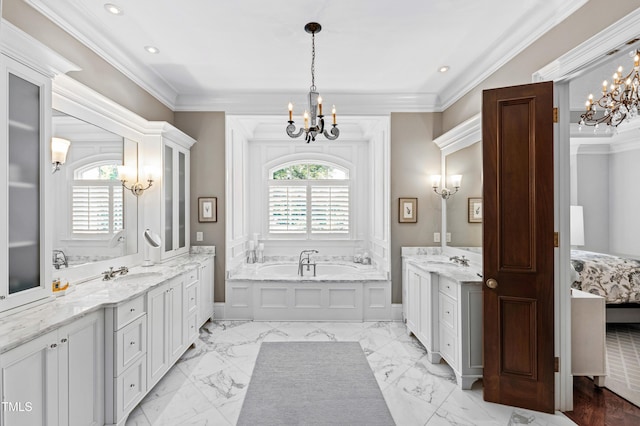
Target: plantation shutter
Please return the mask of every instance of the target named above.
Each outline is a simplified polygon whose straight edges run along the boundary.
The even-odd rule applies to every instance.
[[[311,186],[311,232],[316,234],[327,233],[349,233],[349,187],[345,185],[337,185],[333,186]]]
[[[72,190],[72,233],[108,234],[123,229],[123,192],[121,188],[110,185],[73,185]],[[114,202],[110,202],[112,197]],[[113,206],[113,213],[111,210]]]
[[[269,232],[274,233],[306,233],[307,211],[307,201],[306,186],[287,186],[275,185],[269,187]]]

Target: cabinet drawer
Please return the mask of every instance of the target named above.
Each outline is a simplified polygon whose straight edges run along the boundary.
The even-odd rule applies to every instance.
[[[142,357],[117,378],[113,379],[116,383],[114,388],[116,393],[116,418],[119,420],[126,414],[130,412],[139,402],[146,393],[146,358]]]
[[[456,329],[457,309],[456,302],[448,296],[440,292],[439,297],[439,316],[440,324],[449,327],[451,331],[455,334],[457,334]]]
[[[191,315],[187,320],[187,340],[189,344],[193,342],[197,339],[198,335],[198,327],[197,320],[198,316],[196,312],[195,314]]]
[[[185,273],[185,283],[187,286],[194,282],[198,281],[198,271],[199,270],[195,269]]]
[[[122,329],[116,332],[116,356],[115,375],[118,376],[134,363],[138,358],[146,353],[147,347],[147,316],[144,315],[126,326]]]
[[[138,318],[146,313],[145,308],[144,296],[141,296],[124,303],[120,305],[116,308],[115,323],[115,330],[119,330],[125,325]]]
[[[199,287],[197,283],[195,283],[187,287],[187,314],[191,314],[197,312],[199,304]]]
[[[457,290],[458,284],[452,280],[446,277],[440,275],[439,282],[439,290],[450,297],[454,300],[457,300]]]
[[[450,330],[446,327],[440,326],[439,334],[440,342],[440,353],[445,360],[450,363],[451,367],[457,370],[457,341],[456,336],[452,334]]]

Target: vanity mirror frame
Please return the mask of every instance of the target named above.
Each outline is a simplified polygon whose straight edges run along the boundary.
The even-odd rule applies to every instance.
[[[446,181],[447,172],[446,161],[447,156],[482,141],[481,114],[479,113],[440,136],[433,141],[441,151],[441,169],[440,173],[443,178],[443,182]],[[452,256],[466,256],[473,263],[482,266],[482,254],[468,251],[461,248],[448,246],[446,241],[447,227],[447,199],[441,198],[441,246],[444,254]]]
[[[57,76],[53,83],[52,108],[61,112],[101,128],[122,137],[123,141],[130,141],[138,144],[137,167],[141,171],[144,136],[147,121],[118,104],[112,101],[73,79],[66,76]],[[144,227],[144,203],[143,198],[137,198],[137,253],[84,264],[59,270],[60,274],[71,282],[94,278],[111,266],[125,266],[129,267],[140,264],[142,260],[142,249],[143,245],[142,234]],[[53,234],[48,237],[53,239]]]

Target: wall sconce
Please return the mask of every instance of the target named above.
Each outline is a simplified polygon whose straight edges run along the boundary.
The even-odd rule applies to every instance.
[[[143,194],[143,192],[151,187],[153,183],[153,175],[150,168],[144,168],[147,175],[147,186],[137,181],[137,171],[135,167],[131,166],[124,166],[118,166],[118,178],[121,182],[123,187],[131,191],[135,196],[139,196]],[[136,182],[128,186],[127,187],[127,182]]]
[[[461,185],[462,175],[453,175],[449,177],[450,182],[454,189],[455,190],[451,190],[445,187],[443,187],[439,192],[438,188],[440,187],[441,179],[441,175],[432,175],[431,178],[433,191],[444,199],[449,199],[449,197],[459,191]]]
[[[66,158],[70,144],[70,141],[66,139],[55,137],[51,138],[51,155],[53,168],[52,169],[52,174],[60,170],[60,166],[66,162]]]

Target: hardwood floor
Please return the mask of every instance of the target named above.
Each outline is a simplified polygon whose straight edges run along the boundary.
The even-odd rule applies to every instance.
[[[606,425],[615,426],[635,426],[640,425],[640,408],[634,405],[605,388],[599,388],[595,386],[591,380],[585,377],[574,377],[574,410],[569,412],[563,413],[568,417],[581,426],[602,426]]]

